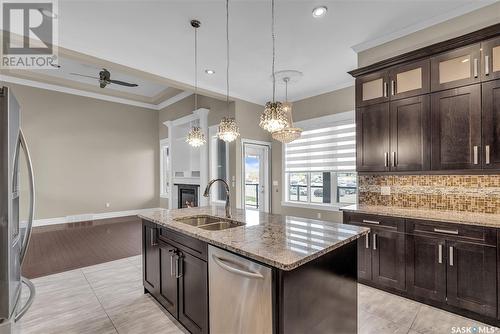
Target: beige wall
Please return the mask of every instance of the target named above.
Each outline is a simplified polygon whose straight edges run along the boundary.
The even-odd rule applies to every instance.
[[[158,207],[158,183],[159,165],[158,158],[158,114],[151,110],[31,87],[7,84],[12,89],[22,108],[22,125],[31,151],[34,168],[37,200],[35,219],[40,219],[92,213],[98,213]],[[110,203],[110,207],[106,208],[105,203]]]
[[[366,66],[379,61],[445,40],[463,35],[500,22],[500,2],[490,5],[456,18],[444,22],[411,34],[370,49],[363,51],[358,54],[358,63],[359,67]]]
[[[355,99],[353,86],[294,102],[293,107],[293,114],[295,122],[343,112],[354,110]],[[337,211],[329,211],[281,206],[282,196],[282,147],[281,142],[273,141],[272,152],[272,180],[278,181],[279,186],[272,186],[272,213],[291,215],[310,218],[318,218],[317,213],[321,213],[321,219],[340,222],[342,218],[342,214]]]

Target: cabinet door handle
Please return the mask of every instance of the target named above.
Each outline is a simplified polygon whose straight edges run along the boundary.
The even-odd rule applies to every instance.
[[[473,68],[474,78],[477,78],[478,76],[478,60],[476,57],[474,60]]]
[[[174,259],[175,255],[176,255],[174,250],[172,248],[170,251],[169,249],[170,257],[170,271],[171,277],[175,276],[174,267]]]
[[[449,249],[449,265],[452,266],[454,265],[454,251],[452,246],[450,246]]]
[[[440,244],[438,246],[438,263],[441,264],[442,264],[443,256],[443,246],[444,245]]]
[[[388,167],[388,152],[385,152],[384,155],[384,166],[387,167]]]
[[[383,84],[383,97],[388,97],[388,95],[386,94],[388,94],[387,90],[388,92],[388,84],[389,83],[385,82]]]
[[[392,153],[392,166],[395,167],[396,167],[397,163],[396,162],[396,153],[394,150]]]
[[[484,59],[485,59],[485,75],[488,76],[489,74],[489,57],[487,54]]]
[[[178,278],[182,277],[183,273],[183,266],[182,255],[177,254],[177,259],[175,263],[176,263],[175,274],[176,272],[176,278]]]
[[[391,94],[393,97],[396,93],[396,84],[395,80],[391,80]]]
[[[379,221],[369,220],[363,219],[363,223],[374,224],[379,225],[380,223]]]
[[[365,236],[365,248],[368,249],[369,249],[369,234],[368,232]]]
[[[373,250],[377,250],[377,236],[374,232],[373,237],[373,241],[372,239],[373,246]]]
[[[445,230],[447,229],[434,228],[434,232],[450,234],[454,235],[458,235],[459,234],[458,230]]]
[[[490,164],[490,145],[486,145],[485,148],[485,164]]]
[[[473,149],[473,162],[476,166],[479,162],[478,155],[478,148],[479,150],[478,146],[474,146]]]
[[[156,241],[156,236],[155,238],[156,232],[155,234],[155,229],[150,229],[150,245],[153,247],[158,246],[158,243]]]

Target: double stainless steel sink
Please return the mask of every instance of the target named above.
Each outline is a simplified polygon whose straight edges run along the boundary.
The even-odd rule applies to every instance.
[[[229,219],[206,215],[199,215],[197,216],[183,217],[174,219],[175,221],[200,228],[201,229],[213,231],[223,230],[236,227],[245,225],[245,223]]]

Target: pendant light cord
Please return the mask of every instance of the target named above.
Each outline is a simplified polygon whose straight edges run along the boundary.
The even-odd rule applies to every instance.
[[[229,65],[230,67],[229,60],[229,0],[226,0],[226,99],[227,109],[229,112]]]
[[[194,49],[195,51],[194,59],[195,73],[195,110],[199,109],[198,108],[198,97],[197,90],[198,76],[197,67],[198,63],[197,56],[197,27],[195,27]]]
[[[289,79],[287,78],[284,79],[285,83],[285,102],[288,102],[288,83]]]
[[[275,2],[276,1],[272,0],[272,48],[272,68],[273,88],[273,104],[275,101],[275,89],[276,85],[275,80]]]

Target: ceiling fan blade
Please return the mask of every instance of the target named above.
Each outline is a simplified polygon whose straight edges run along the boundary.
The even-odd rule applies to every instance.
[[[75,73],[71,73],[69,74],[83,77],[91,78],[94,79],[99,80],[99,78],[91,76],[81,74]]]
[[[130,87],[137,87],[138,85],[139,84],[135,84],[121,81],[117,80],[115,80],[109,79],[111,80],[106,80],[111,83],[120,85]]]

